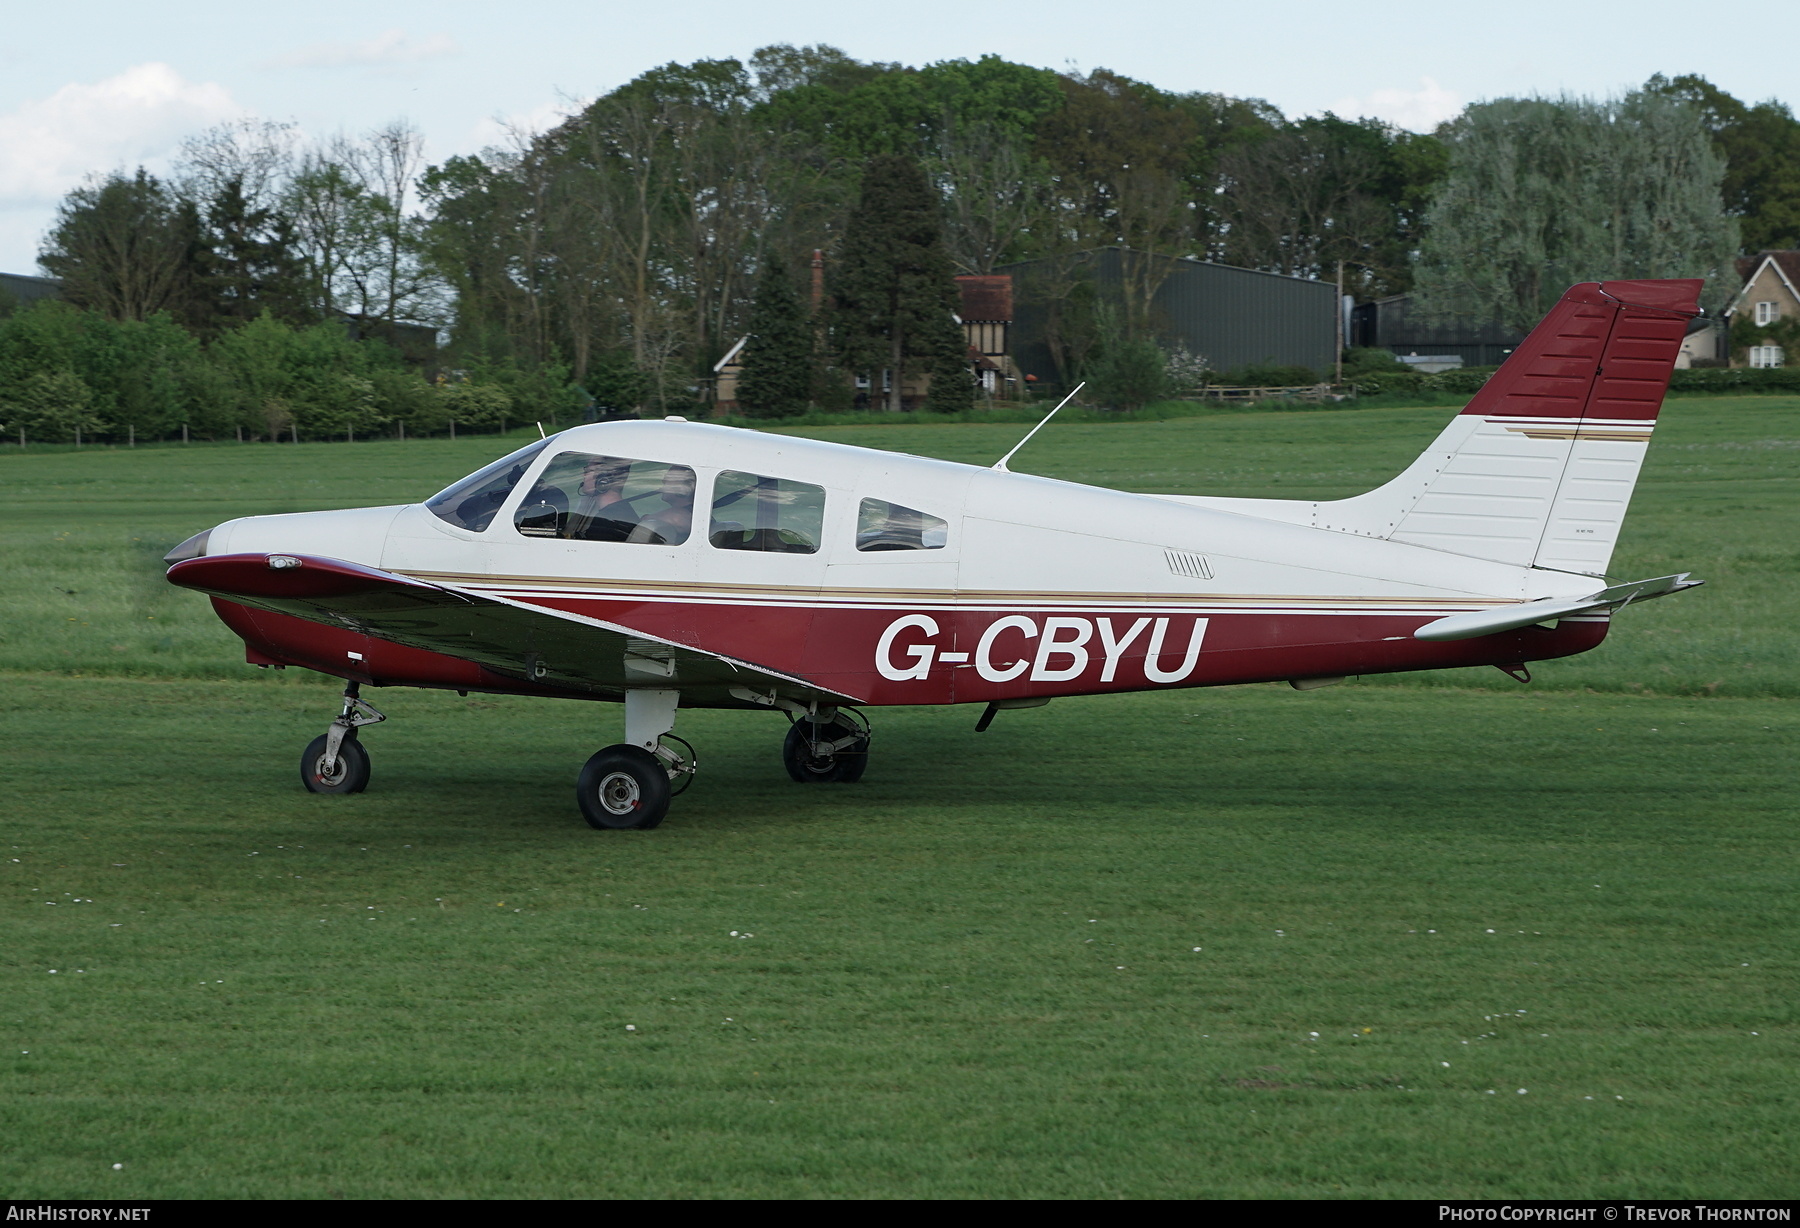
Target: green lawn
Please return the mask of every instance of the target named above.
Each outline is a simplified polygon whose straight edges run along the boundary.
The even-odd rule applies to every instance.
[[[1691,568],[1712,586],[1629,612],[1593,658],[1544,665],[1531,688],[1476,670],[1438,686],[1255,687],[1062,701],[971,734],[975,709],[877,710],[869,775],[853,788],[788,783],[770,713],[685,715],[703,774],[658,831],[596,834],[579,822],[570,793],[580,760],[619,733],[616,708],[403,691],[375,696],[394,719],[366,733],[375,779],[367,795],[316,798],[296,782],[299,750],[330,718],[331,692],[298,676],[254,672],[199,601],[162,583],[155,557],[173,541],[236,513],[411,500],[498,453],[497,440],[0,454],[7,580],[0,597],[3,954],[0,958],[0,1191],[9,1197],[1189,1197],[1794,1197],[1797,1130],[1796,665],[1785,619],[1794,602],[1800,400],[1672,402],[1614,570],[1631,577]],[[1046,429],[1014,467],[1139,489],[1334,496],[1383,481],[1432,436],[1445,410],[1257,414]],[[991,462],[1024,428],[950,425],[820,431],[833,439]]]

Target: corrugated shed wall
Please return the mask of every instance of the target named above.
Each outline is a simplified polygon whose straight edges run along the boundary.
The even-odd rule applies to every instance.
[[[53,279],[24,275],[0,273],[0,312],[12,307],[23,307],[42,299],[60,297],[61,283]]]
[[[1410,318],[1411,295],[1400,295],[1361,305],[1355,308],[1351,339],[1354,345],[1387,348],[1399,355],[1450,355],[1462,357],[1466,365],[1499,365],[1523,339],[1525,335],[1492,323],[1478,325],[1467,321],[1456,324],[1425,327]]]
[[[1221,371],[1263,362],[1305,366],[1327,378],[1336,356],[1336,289],[1332,284],[1209,263],[1129,253],[1134,262],[1154,262],[1163,279],[1152,300],[1152,325],[1165,348],[1180,342]],[[1085,279],[1099,301],[1119,304],[1126,270],[1124,249],[1106,247],[1055,263],[1050,260],[1021,262],[996,271],[1014,274],[1015,324],[1012,350],[1023,371],[1049,381],[1061,380],[1045,336],[1057,298]]]

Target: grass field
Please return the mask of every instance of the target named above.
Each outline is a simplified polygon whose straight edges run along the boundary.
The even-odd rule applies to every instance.
[[[0,1190],[10,1197],[1184,1197],[1794,1197],[1800,1015],[1794,915],[1800,676],[1788,623],[1800,567],[1800,400],[1672,401],[1613,570],[1627,579],[1692,569],[1712,586],[1628,612],[1607,644],[1520,687],[1491,670],[1306,693],[1262,687],[1065,701],[969,736],[973,709],[879,710],[871,771],[858,787],[807,789],[787,782],[768,714],[695,713],[682,719],[705,768],[660,830],[599,834],[580,824],[569,793],[580,760],[617,735],[616,709],[418,692],[383,693],[370,793],[342,799],[305,795],[294,779],[300,747],[330,718],[331,692],[298,676],[253,672],[201,602],[161,582],[157,556],[173,542],[233,514],[412,500],[498,453],[498,440],[0,454],[5,815],[0,900],[10,940],[0,961]],[[1313,496],[1354,493],[1396,472],[1437,429],[1445,410],[1251,414],[1047,429],[1014,467],[1143,490]],[[944,425],[826,430],[828,438],[987,462],[1023,427]]]

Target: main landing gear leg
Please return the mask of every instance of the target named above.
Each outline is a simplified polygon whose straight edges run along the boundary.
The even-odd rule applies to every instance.
[[[301,778],[306,789],[315,793],[338,794],[358,793],[366,789],[370,776],[370,760],[367,751],[361,746],[357,732],[360,727],[386,720],[385,716],[360,697],[360,684],[353,681],[348,683],[343,694],[343,708],[326,733],[309,744],[302,757]]]
[[[645,830],[656,827],[665,818],[671,799],[686,789],[697,770],[697,757],[691,745],[672,734],[680,692],[672,690],[632,690],[625,693],[626,742],[603,749],[589,759],[578,777],[577,800],[585,820],[594,828],[604,830],[634,829]]]

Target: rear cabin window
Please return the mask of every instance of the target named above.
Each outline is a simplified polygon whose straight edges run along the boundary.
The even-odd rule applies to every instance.
[[[821,543],[825,492],[822,486],[735,471],[723,471],[715,481],[709,541],[716,549],[807,554],[816,553]]]
[[[545,448],[549,441],[540,440],[500,459],[459,481],[427,500],[425,506],[442,520],[457,527],[477,532],[485,530],[539,452]]]
[[[927,550],[944,548],[947,537],[947,521],[914,509],[877,499],[863,499],[860,504],[856,536],[856,549],[861,552]]]
[[[696,475],[685,466],[568,451],[552,459],[517,509],[514,519],[516,530],[524,536],[633,544],[680,545],[688,539],[691,529]]]

